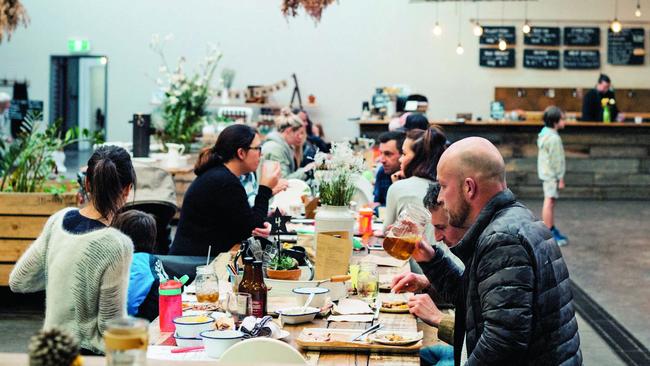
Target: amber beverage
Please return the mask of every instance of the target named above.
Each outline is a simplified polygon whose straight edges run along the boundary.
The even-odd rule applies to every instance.
[[[264,282],[262,266],[262,261],[254,261],[253,263],[254,273],[253,280],[247,292],[251,295],[252,309],[252,315],[258,318],[264,317],[267,313],[267,295],[268,291]]]
[[[412,236],[398,237],[388,236],[384,238],[383,245],[384,250],[390,255],[397,259],[404,260],[409,259],[413,253],[417,244],[421,239],[419,236]]]
[[[216,303],[219,299],[219,294],[218,292],[206,293],[198,293],[197,291],[196,295],[198,303],[199,302],[205,302]]]
[[[250,287],[253,281],[254,274],[253,265],[253,257],[246,257],[243,259],[244,267],[244,273],[242,278],[239,284],[237,291],[243,293],[249,293]]]

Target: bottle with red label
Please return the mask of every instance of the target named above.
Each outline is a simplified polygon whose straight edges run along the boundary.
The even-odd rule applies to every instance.
[[[248,287],[248,291],[251,295],[252,305],[252,315],[258,318],[264,317],[267,313],[267,288],[264,282],[262,266],[262,261],[253,261],[253,280]]]

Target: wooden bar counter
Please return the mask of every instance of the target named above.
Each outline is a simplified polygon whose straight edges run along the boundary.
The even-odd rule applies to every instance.
[[[598,199],[650,199],[650,123],[637,123],[567,122],[565,129],[560,131],[565,150],[566,160],[566,189],[560,192],[561,198]],[[542,186],[537,176],[537,136],[543,125],[540,121],[512,121],[500,122],[470,121],[463,123],[443,121],[432,121],[431,123],[442,127],[451,143],[468,136],[479,136],[487,138],[497,146],[506,160],[508,186],[521,198],[543,198]],[[358,121],[362,136],[375,137],[387,129],[387,121]]]

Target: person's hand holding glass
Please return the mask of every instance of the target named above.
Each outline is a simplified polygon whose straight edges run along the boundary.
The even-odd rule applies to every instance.
[[[430,213],[423,207],[412,204],[408,204],[400,213],[396,222],[388,228],[383,243],[384,250],[390,255],[398,259],[403,260],[409,259],[413,255],[416,248],[426,244],[421,244],[425,226],[430,220]],[[419,260],[417,257],[413,259]]]

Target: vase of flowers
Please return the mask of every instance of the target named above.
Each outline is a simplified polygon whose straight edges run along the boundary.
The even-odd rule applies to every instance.
[[[363,159],[355,155],[348,143],[333,143],[331,154],[317,153],[315,157],[316,167],[315,176],[321,207],[319,207],[315,216],[316,232],[345,231],[349,233],[349,239],[352,240],[355,220],[354,213],[350,211],[349,205],[355,191],[354,176],[363,170]]]
[[[205,59],[200,63],[197,71],[189,75],[185,70],[185,58],[181,57],[174,68],[169,67],[163,51],[164,44],[158,35],[154,35],[150,45],[151,49],[160,56],[161,64],[159,68],[160,76],[156,81],[162,92],[161,118],[156,125],[156,134],[163,144],[170,143],[184,144],[186,151],[189,151],[191,143],[195,141],[207,119],[206,108],[214,94],[210,86],[215,71],[222,54],[214,47],[209,47]],[[170,41],[172,37],[168,35],[163,41]]]
[[[611,109],[616,103],[614,98],[602,98],[601,101],[602,108],[603,110],[603,114],[602,118],[604,123],[610,123],[611,121]]]

